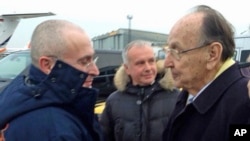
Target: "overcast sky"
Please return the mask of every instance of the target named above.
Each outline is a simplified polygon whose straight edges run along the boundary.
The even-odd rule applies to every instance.
[[[248,29],[250,22],[250,7],[248,4],[247,0],[1,0],[0,10],[0,14],[36,12],[53,12],[58,16],[52,16],[44,18],[28,19],[22,20],[19,25],[8,46],[16,47],[17,45],[22,46],[29,41],[32,32],[36,25],[45,20],[53,18],[62,19],[67,19],[78,24],[87,31],[91,38],[121,28],[128,28],[128,21],[127,16],[128,14],[132,15],[131,26],[132,29],[143,30],[168,34],[173,24],[191,8],[196,5],[201,4],[206,4],[219,11],[224,15],[226,19],[234,25],[237,34],[241,33]]]

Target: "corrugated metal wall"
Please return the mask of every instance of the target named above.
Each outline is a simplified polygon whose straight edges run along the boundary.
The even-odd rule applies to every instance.
[[[126,45],[129,41],[129,30],[127,29],[119,29],[115,31],[114,31],[92,38],[93,44],[95,49],[112,50],[122,50]],[[166,34],[159,33],[153,32],[144,31],[136,30],[131,30],[130,33],[130,37],[131,41],[134,40],[140,39],[147,40],[153,42],[157,45],[159,46],[159,44],[166,44],[167,39],[168,35]]]

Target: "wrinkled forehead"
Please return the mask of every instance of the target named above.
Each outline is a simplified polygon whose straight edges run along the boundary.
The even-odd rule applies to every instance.
[[[195,45],[200,39],[201,31],[201,27],[203,19],[203,15],[205,14],[199,13],[194,13],[187,15],[182,18],[178,21],[176,23],[171,30],[168,39],[168,44],[172,45],[170,44],[173,42],[181,42],[184,44],[191,45]]]

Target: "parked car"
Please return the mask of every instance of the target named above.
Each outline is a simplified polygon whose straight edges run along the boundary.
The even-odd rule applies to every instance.
[[[10,54],[6,56],[0,60],[0,69],[1,67],[0,76],[0,93],[17,75],[22,74],[26,75],[28,74],[29,66],[31,63],[30,50],[21,50],[23,51],[18,51]],[[100,71],[100,75],[94,78],[93,83],[93,87],[98,88],[100,92],[97,100],[95,112],[98,114],[101,114],[104,107],[106,98],[114,91],[116,90],[116,89],[113,83],[113,78],[116,71],[119,66],[117,65],[113,65],[115,66],[107,66],[99,69]]]
[[[0,93],[18,74],[20,74],[31,62],[31,60],[29,52],[31,52],[28,50],[24,50],[26,51],[21,51],[15,52],[4,57],[0,60],[0,69],[1,67],[0,76]]]
[[[93,87],[97,88],[101,91],[99,91],[99,95],[95,106],[95,113],[99,115],[101,114],[105,106],[105,102],[107,97],[114,91],[116,90],[116,89],[113,82],[114,75],[117,70],[119,66],[115,66],[117,65],[113,66],[107,66],[99,69],[100,71],[100,75],[94,78],[93,83]]]

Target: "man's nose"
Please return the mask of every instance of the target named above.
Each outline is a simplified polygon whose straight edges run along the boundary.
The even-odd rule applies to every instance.
[[[89,74],[94,76],[98,76],[99,74],[100,73],[98,68],[96,64],[94,62],[90,67],[88,73],[89,71]]]
[[[98,59],[98,57],[96,57],[93,61],[88,64],[87,67],[88,74],[93,75],[91,76],[95,76],[99,75],[99,70],[96,64],[96,63]]]

